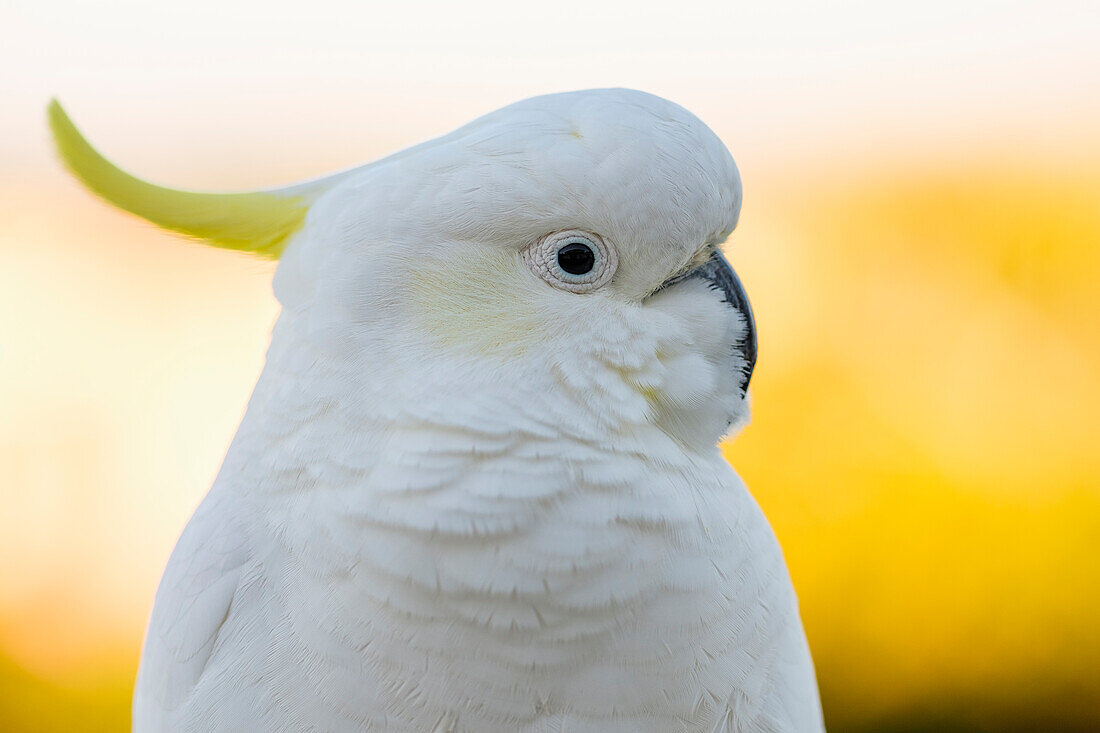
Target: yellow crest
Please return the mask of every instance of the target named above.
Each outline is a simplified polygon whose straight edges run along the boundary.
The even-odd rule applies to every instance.
[[[253,253],[273,259],[280,257],[289,237],[301,227],[309,205],[302,197],[276,192],[209,193],[175,190],[143,181],[114,166],[89,144],[57,101],[53,99],[48,108],[49,124],[59,153],[69,170],[91,191],[116,206],[166,229],[203,240],[214,246]]]

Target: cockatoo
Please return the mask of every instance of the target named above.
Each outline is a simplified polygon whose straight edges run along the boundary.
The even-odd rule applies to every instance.
[[[101,197],[160,226],[224,247],[279,258],[273,288],[282,308],[259,381],[216,480],[179,539],[161,581],[145,640],[132,710],[135,731],[666,732],[758,731],[807,733],[824,730],[814,671],[782,552],[761,510],[715,445],[728,430],[744,423],[756,343],[751,308],[739,281],[719,249],[737,223],[742,196],[738,169],[720,138],[687,110],[655,96],[629,90],[592,90],[531,98],[488,114],[449,134],[357,168],[286,188],[231,194],[184,193],[143,182],[113,166],[88,144],[55,101],[48,112],[60,154],[75,176]]]

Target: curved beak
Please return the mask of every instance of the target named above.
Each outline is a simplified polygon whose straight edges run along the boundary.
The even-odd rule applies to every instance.
[[[732,267],[720,251],[716,248],[703,264],[664,283],[659,290],[691,278],[702,278],[724,294],[726,302],[741,314],[745,322],[745,332],[743,338],[733,346],[741,352],[745,365],[738,381],[743,396],[746,394],[756,362],[757,354],[757,337],[753,311],[745,289]]]

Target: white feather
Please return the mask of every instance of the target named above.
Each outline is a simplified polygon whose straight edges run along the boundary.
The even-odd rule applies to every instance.
[[[647,298],[662,281],[734,227],[741,196],[736,170],[724,147],[697,119],[675,105],[641,93],[607,90],[537,98],[497,112],[445,137],[341,176],[318,200],[279,266],[275,288],[284,308],[250,406],[214,486],[183,534],[164,575],[149,628],[134,703],[134,730],[515,731],[820,731],[822,726],[813,670],[781,551],[762,513],[714,445],[728,423],[746,417],[729,348],[745,327],[716,293],[689,281]],[[599,232],[618,247],[621,268],[606,292],[578,295],[554,290],[526,272],[518,250],[544,232],[569,227]]]

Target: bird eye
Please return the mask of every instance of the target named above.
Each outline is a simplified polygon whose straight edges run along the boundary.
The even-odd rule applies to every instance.
[[[598,235],[578,230],[568,230],[544,236],[523,250],[524,259],[534,274],[556,288],[576,293],[590,292],[609,282],[617,267],[617,255],[608,242]]]
[[[557,261],[560,268],[571,275],[584,275],[591,271],[595,265],[596,255],[588,245],[580,242],[570,242],[557,250]]]

